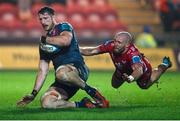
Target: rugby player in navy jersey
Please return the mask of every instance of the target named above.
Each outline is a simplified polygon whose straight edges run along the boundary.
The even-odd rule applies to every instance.
[[[41,104],[43,108],[70,108],[77,107],[94,108],[96,107],[105,108],[109,106],[109,102],[94,88],[86,84],[86,80],[88,79],[88,69],[85,64],[82,56],[80,53],[78,44],[75,35],[74,31],[72,27],[69,23],[56,23],[55,19],[54,10],[49,7],[44,7],[39,10],[38,14],[40,22],[45,30],[46,34],[41,37],[39,47],[39,53],[40,55],[38,72],[33,90],[31,94],[24,97],[16,104],[19,106],[24,106],[28,104],[33,101],[43,85],[49,70],[49,64],[51,60],[53,64],[55,72],[55,80],[54,82],[41,98]],[[89,98],[85,97],[79,102],[68,101],[80,89],[85,90],[87,94],[93,98],[95,102],[93,103]]]
[[[147,89],[156,82],[165,71],[172,66],[171,62],[169,58],[170,57],[164,57],[162,62],[157,68],[153,69],[152,69],[151,65],[143,54],[142,55],[132,42],[132,37],[130,33],[123,31],[116,34],[113,40],[106,41],[105,43],[100,45],[96,47],[81,47],[80,50],[82,55],[89,56],[101,54],[105,53],[109,53],[116,69],[112,77],[112,87],[117,88],[118,88],[126,81],[129,83],[136,81],[139,87],[143,89]]]

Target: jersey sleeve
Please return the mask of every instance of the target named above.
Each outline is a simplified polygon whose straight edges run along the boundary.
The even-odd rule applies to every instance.
[[[140,56],[139,53],[135,52],[131,52],[128,57],[129,57],[129,61],[131,65],[138,63],[142,64],[142,61]]]
[[[44,52],[40,49],[40,45],[39,48],[39,52],[40,60],[49,60],[49,59],[45,52]]]
[[[62,33],[62,31],[67,31],[72,32],[73,30],[72,26],[68,23],[62,23],[60,27]]]
[[[114,47],[114,44],[112,40],[109,40],[104,43],[98,46],[98,48],[100,52],[101,53],[112,52]]]

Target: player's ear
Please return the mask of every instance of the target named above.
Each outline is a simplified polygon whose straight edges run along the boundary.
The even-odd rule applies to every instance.
[[[52,19],[54,23],[56,23],[56,19],[55,15],[52,15]]]
[[[128,47],[130,45],[129,41],[126,41],[126,45],[124,46]]]

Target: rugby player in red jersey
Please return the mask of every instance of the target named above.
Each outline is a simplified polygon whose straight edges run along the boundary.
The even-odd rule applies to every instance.
[[[172,64],[169,57],[164,57],[161,64],[156,68],[152,69],[151,65],[144,55],[140,52],[132,42],[132,38],[131,34],[125,31],[123,31],[116,34],[113,40],[106,41],[105,43],[100,45],[96,47],[81,47],[80,51],[82,55],[86,56],[99,55],[97,54],[109,53],[113,62],[115,67],[116,67],[115,71],[112,77],[112,87],[117,88],[118,88],[126,81],[129,83],[136,81],[139,87],[143,89],[148,89],[151,85],[155,83],[166,70],[172,66]]]

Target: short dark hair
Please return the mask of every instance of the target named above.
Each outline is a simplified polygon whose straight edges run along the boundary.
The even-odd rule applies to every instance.
[[[50,7],[45,6],[47,7],[42,7],[38,12],[38,14],[42,14],[47,13],[50,15],[54,15],[55,11]]]

